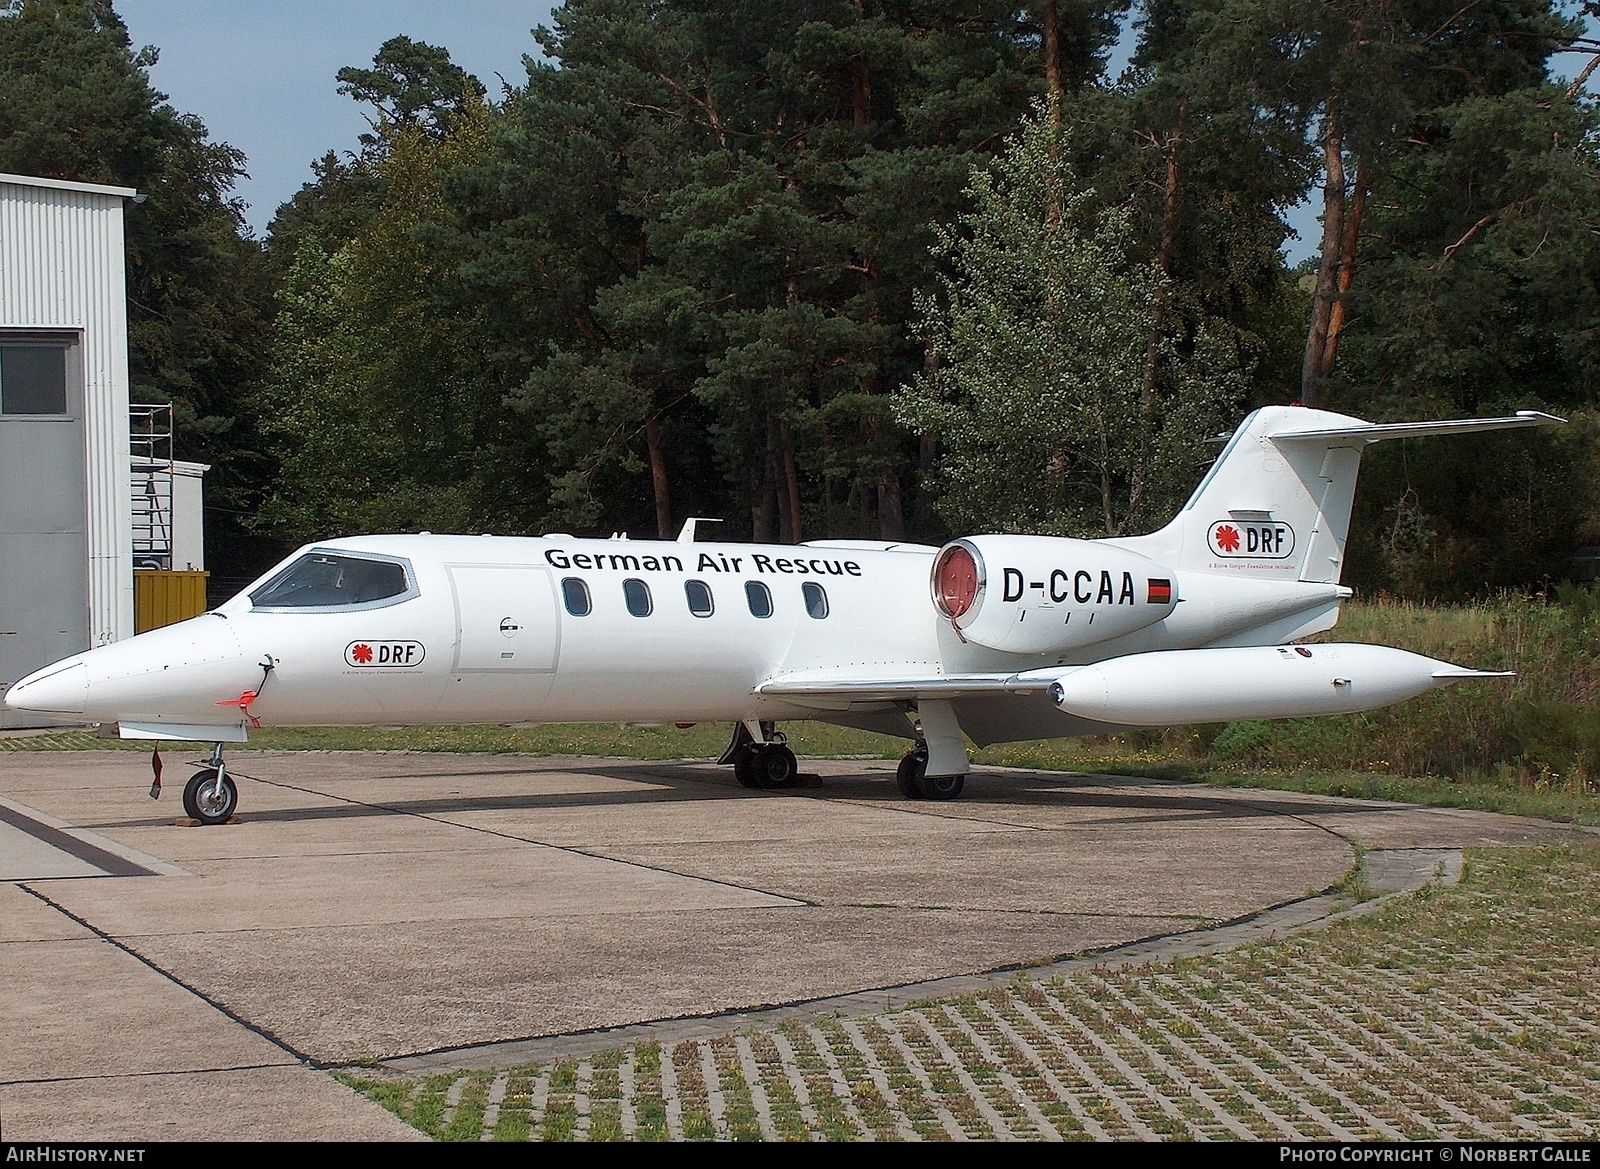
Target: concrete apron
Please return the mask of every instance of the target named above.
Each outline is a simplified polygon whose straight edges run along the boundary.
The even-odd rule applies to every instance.
[[[637,1041],[730,1031],[789,1012],[873,1011],[932,994],[956,993],[1091,952],[1101,961],[1144,961],[1304,928],[1353,908],[1327,892],[1346,876],[1361,845],[1379,891],[1449,877],[1460,847],[1538,843],[1570,834],[1561,826],[1477,813],[1127,779],[978,769],[958,802],[903,801],[895,790],[892,761],[805,763],[809,781],[786,791],[748,792],[717,766],[501,756],[235,753],[241,822],[217,828],[177,827],[185,754],[168,752],[167,796],[151,803],[145,758],[128,752],[14,753],[0,758],[0,1130],[5,1140],[408,1139],[418,1134],[320,1069],[361,1063],[415,1071],[504,1065]]]

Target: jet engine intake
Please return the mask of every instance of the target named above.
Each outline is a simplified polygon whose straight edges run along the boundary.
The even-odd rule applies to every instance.
[[[1027,654],[1061,653],[1108,641],[1167,618],[1178,602],[1176,573],[1141,555],[1100,542],[1039,536],[986,535],[956,540],[942,549],[934,561],[930,585],[935,605],[966,640],[994,649]]]

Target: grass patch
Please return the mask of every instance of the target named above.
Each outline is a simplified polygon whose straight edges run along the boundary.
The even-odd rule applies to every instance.
[[[1367,799],[1476,810],[1591,825],[1600,824],[1600,797],[1592,793],[1542,789],[1536,784],[1525,783],[1513,776],[1502,782],[1348,772],[1285,771],[1271,770],[1240,772],[1208,771],[1196,777],[1205,783],[1226,787],[1253,787],[1359,799]]]

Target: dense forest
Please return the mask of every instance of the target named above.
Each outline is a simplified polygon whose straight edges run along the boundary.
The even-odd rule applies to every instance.
[[[325,156],[261,241],[250,237],[232,188],[247,162],[150,86],[154,49],[135,49],[110,0],[0,1],[0,171],[133,186],[149,197],[127,217],[134,397],[178,404],[183,456],[212,463],[209,521],[216,577],[235,584],[294,543],[379,529],[672,534],[688,515],[724,517],[721,537],[789,541],[839,536],[936,542],[977,528],[1098,535],[1148,530],[1183,499],[1216,451],[1207,441],[1254,405],[1297,401],[1381,421],[1547,409],[1573,420],[1564,428],[1373,450],[1363,474],[1346,582],[1423,599],[1540,588],[1571,575],[1574,549],[1600,540],[1600,131],[1600,106],[1584,86],[1600,48],[1588,37],[1600,0],[1042,0],[813,0],[805,6],[710,0],[569,0],[529,46],[526,81],[491,95],[441,48],[398,36],[329,80],[368,111],[371,134]],[[1309,198],[1321,210],[1321,238],[1310,262],[1287,265],[1285,214]],[[1108,62],[1124,29],[1136,48],[1115,77]]]

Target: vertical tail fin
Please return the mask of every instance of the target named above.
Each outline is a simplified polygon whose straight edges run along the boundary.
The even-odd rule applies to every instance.
[[[1298,407],[1264,407],[1246,418],[1179,514],[1166,528],[1143,539],[1153,554],[1159,547],[1164,561],[1181,570],[1224,573],[1249,578],[1336,584],[1340,578],[1361,453],[1368,443],[1383,439],[1466,433],[1559,423],[1563,420],[1532,410],[1501,418],[1386,424],[1374,424],[1340,414]]]

